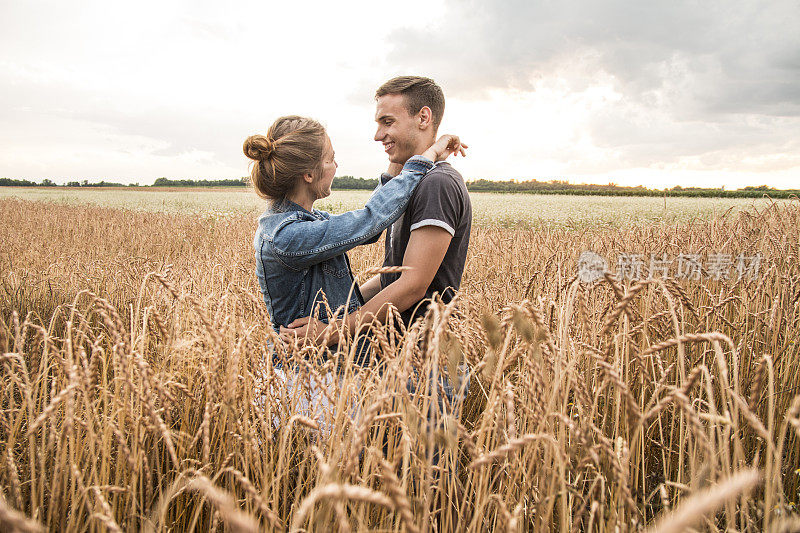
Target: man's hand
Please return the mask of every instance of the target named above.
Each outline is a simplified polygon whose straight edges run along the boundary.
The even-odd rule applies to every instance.
[[[324,339],[327,328],[332,327],[313,317],[303,317],[295,320],[286,327],[280,326],[280,335],[285,341],[289,342],[295,338],[302,340],[306,339],[313,344],[317,346],[324,346]],[[335,342],[334,337],[338,337],[334,329],[328,343],[329,345]]]

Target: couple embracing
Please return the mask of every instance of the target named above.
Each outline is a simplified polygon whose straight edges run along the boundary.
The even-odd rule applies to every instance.
[[[313,208],[315,201],[328,196],[337,165],[331,140],[317,120],[296,116],[278,118],[265,135],[250,136],[244,143],[244,154],[255,161],[250,177],[257,193],[269,201],[268,209],[260,219],[254,242],[259,284],[274,327],[286,341],[293,337],[306,338],[319,345],[340,343],[339,332],[350,335],[373,321],[386,322],[390,304],[398,310],[406,327],[423,314],[435,293],[447,304],[459,288],[465,262],[471,226],[471,203],[462,177],[446,160],[451,154],[465,155],[465,145],[454,135],[436,136],[445,106],[443,91],[432,79],[405,75],[385,82],[376,92],[376,141],[382,143],[391,163],[364,208],[334,215]],[[399,272],[379,274],[359,286],[355,283],[346,252],[359,245],[375,242],[386,229],[385,267],[408,267]],[[368,342],[361,342],[358,362],[368,365]]]

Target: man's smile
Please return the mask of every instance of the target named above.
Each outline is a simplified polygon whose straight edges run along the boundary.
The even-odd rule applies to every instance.
[[[384,149],[387,153],[388,152],[393,148],[395,144],[393,141],[388,141],[390,142],[385,142],[383,143]]]

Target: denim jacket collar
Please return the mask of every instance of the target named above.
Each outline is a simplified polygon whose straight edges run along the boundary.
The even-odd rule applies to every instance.
[[[277,201],[274,205],[270,207],[269,212],[274,213],[299,212],[311,215],[317,219],[323,219],[321,212],[315,209],[309,211],[300,205],[290,200],[284,198],[284,199]]]

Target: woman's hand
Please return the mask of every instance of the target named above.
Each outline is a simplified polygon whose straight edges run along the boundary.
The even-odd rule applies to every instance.
[[[444,160],[452,154],[466,156],[465,150],[468,146],[460,141],[458,136],[449,134],[445,134],[440,137],[432,146],[425,151],[422,155],[433,161],[439,161]]]

